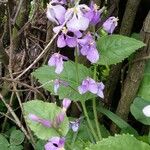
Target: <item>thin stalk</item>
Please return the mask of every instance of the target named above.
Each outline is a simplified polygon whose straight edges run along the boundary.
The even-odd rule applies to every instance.
[[[88,125],[93,135],[93,136],[97,142],[99,140],[97,136],[91,123],[86,109],[85,102],[81,102],[83,109],[83,111],[88,123]]]
[[[75,48],[75,59],[76,71],[76,79],[79,84],[79,78],[78,65],[78,50],[79,49]]]
[[[96,98],[93,98],[93,102],[92,100],[93,106],[94,119],[95,123],[97,132],[99,140],[103,140],[102,139],[101,131],[100,131],[98,119],[96,105]],[[94,68],[93,79],[96,80],[97,66],[95,63]],[[94,38],[95,40],[95,35],[96,31],[95,30],[95,26],[92,26],[92,30],[94,34]]]
[[[94,119],[97,131],[97,132],[99,139],[99,140],[103,140],[102,139],[101,131],[100,131],[98,119],[96,105],[96,98],[93,98],[92,104],[93,102],[93,107]],[[94,74],[93,77],[95,81],[96,79],[97,65],[96,66],[95,64],[94,69]]]

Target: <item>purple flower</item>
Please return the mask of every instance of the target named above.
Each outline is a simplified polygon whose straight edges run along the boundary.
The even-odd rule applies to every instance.
[[[66,0],[52,0],[51,2],[53,3],[60,4],[67,4]]]
[[[103,83],[102,82],[98,82],[100,83],[97,83],[98,89],[97,95],[102,98],[104,98],[104,96],[103,91],[105,87]]]
[[[102,25],[104,30],[109,33],[112,34],[113,33],[115,29],[118,24],[118,18],[114,17],[110,17],[102,24],[104,25]]]
[[[45,150],[63,150],[64,149],[65,139],[66,138],[61,137],[63,138],[57,137],[52,137],[52,138],[48,140],[48,142],[45,146]]]
[[[64,98],[62,104],[63,110],[66,111],[69,107],[71,103],[71,100],[67,98]]]
[[[52,1],[53,2],[50,2],[47,6],[47,10],[46,14],[48,19],[53,22],[54,22],[59,25],[59,24],[63,24],[65,20],[64,15],[65,17],[66,9],[61,5],[57,4]]]
[[[98,88],[97,84],[92,78],[88,77],[84,80],[83,79],[81,86],[78,87],[78,90],[80,94],[83,94],[89,91],[94,94],[96,94],[98,92]]]
[[[54,53],[49,60],[48,63],[49,66],[53,66],[56,67],[55,72],[55,73],[60,74],[63,70],[63,59],[66,60],[68,60],[68,58],[58,53]]]
[[[86,17],[84,15],[86,12],[90,10],[90,9],[87,5],[81,4],[83,5],[76,5],[74,8],[68,9],[65,15],[65,20],[69,20],[66,24],[67,28],[71,31],[77,31],[81,30],[84,31],[88,28],[90,20]]]
[[[90,9],[85,15],[88,19],[89,17],[90,22],[92,25],[96,25],[100,20],[100,16],[102,12],[103,11],[99,10],[99,6],[98,6],[95,4],[94,4],[93,0],[90,4]]]
[[[63,27],[60,34],[58,35],[57,46],[60,48],[62,48],[66,46],[71,47],[76,47],[77,45],[77,39],[81,37],[82,35],[83,34],[79,31],[73,31],[75,32],[70,31],[65,27]],[[57,33],[61,27],[62,26],[57,26],[59,27],[56,27],[52,30],[56,33]]]
[[[80,120],[78,119],[74,120],[76,121],[70,121],[70,128],[74,131],[72,132],[77,132],[79,129],[80,124]]]
[[[81,47],[80,51],[83,56],[87,56],[85,57],[92,63],[96,63],[99,59],[99,55],[98,51],[96,47],[96,43],[91,34],[89,32],[86,36],[81,39],[78,40],[79,46],[80,47]]]
[[[65,117],[65,113],[64,112],[60,112],[55,118],[53,122],[53,127],[58,128],[62,122],[63,122]]]
[[[61,84],[62,85],[67,87],[69,84],[68,83],[64,81],[59,79],[55,79],[54,82],[54,92],[56,95]]]
[[[41,118],[33,114],[29,114],[29,116],[28,116],[30,120],[37,122],[41,124],[46,127],[50,128],[52,125],[51,121]]]

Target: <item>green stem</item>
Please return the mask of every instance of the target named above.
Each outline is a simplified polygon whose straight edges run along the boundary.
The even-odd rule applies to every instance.
[[[93,110],[95,123],[97,131],[97,132],[99,139],[99,140],[103,140],[102,139],[101,131],[100,131],[98,119],[96,105],[96,98],[93,98],[93,102],[92,100],[93,104]],[[93,79],[96,80],[97,66],[96,64],[94,67],[94,72]]]
[[[91,123],[86,109],[85,102],[81,102],[82,104],[83,109],[85,117],[86,117],[89,127],[96,141],[98,141],[98,138],[95,132]],[[76,74],[77,78],[76,76],[77,80],[77,81],[79,85],[79,78],[78,65],[78,51],[77,50],[79,49],[75,48],[75,58],[76,70]]]
[[[76,78],[78,79],[76,79],[79,84],[79,78],[78,65],[78,50],[79,49],[75,48],[75,58],[76,70]]]
[[[97,136],[91,123],[86,109],[85,102],[81,102],[83,109],[84,114],[87,120],[89,128],[90,128],[91,132],[93,134],[93,138],[94,137],[96,141],[98,141],[98,137]]]

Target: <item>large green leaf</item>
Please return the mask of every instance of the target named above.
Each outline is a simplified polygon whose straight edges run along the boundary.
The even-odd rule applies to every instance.
[[[19,145],[23,142],[25,137],[23,133],[24,132],[22,132],[19,130],[14,130],[11,132],[10,139],[10,144],[15,145]]]
[[[138,95],[139,96],[146,100],[150,101],[150,61],[147,61],[146,68],[145,69],[144,78],[143,79],[139,90]]]
[[[141,141],[137,140],[134,136],[130,135],[126,134],[128,135],[115,135],[117,136],[107,138],[102,140],[96,144],[92,144],[87,148],[85,149],[88,150],[150,150],[150,146],[147,144]]]
[[[130,108],[132,114],[137,120],[146,125],[150,125],[150,117],[146,117],[143,113],[143,111],[142,111],[145,106],[150,105],[150,101],[145,100],[139,97],[135,98],[135,99]]]
[[[120,62],[126,58],[138,49],[144,46],[145,44],[141,41],[135,39],[120,35],[109,35],[99,38],[99,39],[97,43],[97,47],[100,53],[101,58],[100,59],[98,63],[102,65],[108,65],[115,64]]]
[[[49,128],[42,125],[41,124],[31,120],[28,117],[29,114],[34,114],[41,118],[46,119],[52,121],[53,121],[56,116],[63,110],[55,104],[53,103],[44,102],[39,100],[33,100],[23,104],[23,106],[25,114],[25,119],[26,119],[28,124],[32,131],[34,131],[35,135],[39,138],[43,140],[47,140],[52,137],[56,136],[65,136],[67,133],[69,129],[69,122],[67,117],[65,116],[64,120],[60,125],[58,129],[52,128],[54,127]],[[60,134],[61,132],[61,135]]]
[[[123,133],[128,133],[136,135],[138,135],[137,131],[131,126],[126,122],[118,116],[112,112],[102,107],[100,107],[99,111],[105,115],[111,120],[121,129]]]
[[[43,86],[43,87],[49,91],[53,94],[55,94],[54,91],[54,82],[52,82],[56,79],[59,79],[64,81],[65,82],[69,84],[69,86],[60,85],[60,87],[58,91],[59,98],[61,99],[66,98],[66,97],[72,99],[70,100],[78,101],[82,101],[90,99],[96,96],[96,95],[89,93],[84,94],[82,95],[78,93],[77,87],[81,84],[82,80],[86,78],[87,76],[91,76],[92,75],[91,70],[84,66],[85,65],[79,64],[78,65],[78,69],[79,83],[76,81],[78,80],[77,77],[76,66],[74,62],[68,61],[64,63],[64,68],[63,72],[59,75],[55,73],[55,69],[54,67],[44,66],[39,68],[32,73],[38,80]]]

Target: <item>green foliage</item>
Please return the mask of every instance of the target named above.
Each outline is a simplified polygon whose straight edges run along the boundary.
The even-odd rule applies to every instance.
[[[44,150],[44,146],[46,142],[42,140],[39,140],[37,141],[35,147],[36,145],[36,150]]]
[[[99,38],[99,39],[97,43],[97,47],[100,53],[101,57],[98,63],[102,65],[108,65],[115,64],[120,62],[126,58],[138,49],[146,45],[141,41],[135,39],[120,35],[109,35]]]
[[[3,148],[3,150],[8,150],[8,148],[9,144],[7,140],[4,136],[0,134],[0,148]]]
[[[64,62],[64,68],[63,72],[59,75],[55,73],[55,71],[54,67],[44,66],[39,68],[32,73],[38,80],[42,85],[43,83],[43,87],[49,91],[53,94],[55,94],[54,91],[54,82],[52,82],[56,79],[59,79],[68,83],[70,85],[68,86],[60,85],[60,87],[58,91],[59,99],[68,98],[69,98],[74,101],[82,101],[90,99],[96,96],[96,95],[90,93],[82,94],[84,95],[79,94],[77,87],[81,84],[82,80],[86,78],[88,76],[92,76],[92,74],[91,70],[84,66],[85,65],[79,64],[78,65],[78,69],[79,83],[77,82],[78,78],[77,80],[76,64],[74,62],[68,61],[66,62]]]
[[[24,111],[25,115],[25,118],[28,124],[31,129],[35,134],[37,137],[43,140],[47,140],[51,138],[51,137],[58,136],[65,136],[67,134],[69,127],[69,122],[67,117],[65,116],[64,120],[60,125],[58,129],[52,127],[50,128],[46,127],[41,124],[31,120],[28,117],[29,114],[34,114],[41,118],[46,119],[52,121],[53,121],[56,116],[63,110],[55,104],[53,103],[44,102],[39,100],[33,100],[23,104]]]
[[[100,107],[99,111],[103,114],[105,115],[111,120],[120,128],[123,133],[128,133],[136,135],[138,135],[137,131],[131,126],[126,122],[118,116],[112,112],[102,107]]]
[[[149,150],[150,148],[150,146],[147,144],[141,141],[137,140],[134,136],[128,134],[126,135],[116,135],[113,137],[109,136],[111,137],[102,140],[98,142],[96,143],[98,144],[92,144],[84,150]]]
[[[148,101],[150,101],[150,61],[148,61],[146,65],[144,76],[144,77],[141,84],[138,94],[138,96],[139,96]]]
[[[142,111],[145,106],[150,105],[150,102],[146,100],[139,97],[138,97],[136,98],[135,98],[133,103],[132,104],[130,108],[132,114],[136,119],[137,120],[146,125],[150,125],[150,117],[146,117],[143,113]]]
[[[7,150],[23,150],[23,146],[21,145],[16,145],[18,146],[14,145],[10,145],[9,149]]]
[[[10,144],[15,145],[19,145],[23,142],[25,137],[23,133],[19,130],[14,130],[11,132],[10,139]]]

